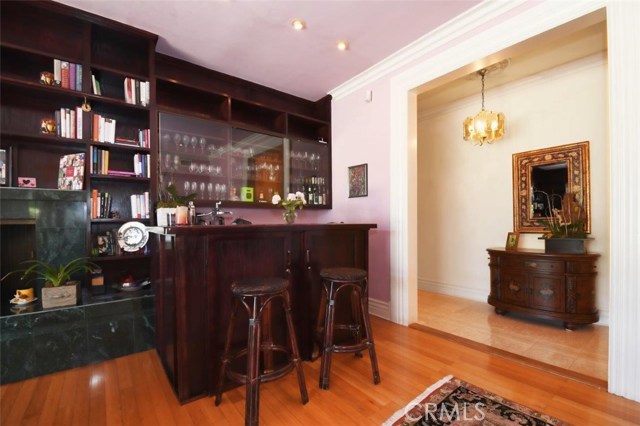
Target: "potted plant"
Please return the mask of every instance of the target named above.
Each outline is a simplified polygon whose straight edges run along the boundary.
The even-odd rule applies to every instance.
[[[553,215],[547,222],[542,224],[548,229],[541,238],[545,240],[545,252],[550,253],[586,253],[585,241],[587,240],[587,234],[584,229],[586,214],[584,207],[577,201],[575,193],[565,193],[561,200],[561,209],[553,208],[552,200],[553,196],[549,196],[546,192],[540,191],[547,199],[547,204],[550,208]],[[554,196],[560,198],[559,194]]]
[[[160,200],[157,204],[156,213],[156,222],[158,226],[169,226],[168,215],[176,215],[178,207],[186,209],[190,201],[194,200],[197,194],[193,193],[182,196],[177,193],[177,190],[174,184],[170,184],[160,195]]]
[[[87,257],[80,257],[63,264],[56,265],[40,260],[28,260],[22,263],[27,267],[11,272],[4,277],[14,273],[21,273],[21,280],[25,280],[30,279],[43,281],[42,294],[42,304],[43,308],[47,308],[74,305],[77,303],[78,288],[79,281],[72,281],[72,276],[79,272],[90,272],[98,266],[88,261]]]

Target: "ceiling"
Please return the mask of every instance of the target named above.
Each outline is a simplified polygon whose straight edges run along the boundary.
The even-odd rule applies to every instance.
[[[160,35],[156,51],[215,70],[314,101],[323,97],[331,90],[477,4],[481,0],[313,0],[309,1],[255,0],[203,0],[57,0],[62,3]],[[305,20],[308,28],[296,33],[289,24],[296,18]],[[350,47],[347,51],[339,51],[335,46],[338,39],[348,39]]]

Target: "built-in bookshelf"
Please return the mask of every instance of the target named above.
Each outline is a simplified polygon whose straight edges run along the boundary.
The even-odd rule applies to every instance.
[[[9,163],[6,186],[19,186],[20,177],[33,178],[37,188],[84,191],[87,202],[86,255],[101,267],[104,280],[98,293],[110,292],[123,276],[133,275],[135,279],[149,278],[149,253],[124,253],[113,238],[118,227],[130,220],[139,220],[148,224],[153,202],[156,198],[156,172],[152,165],[156,158],[153,128],[158,128],[154,104],[154,51],[158,36],[50,1],[2,1],[1,6],[1,131],[1,147]],[[63,167],[63,159],[83,157],[83,169],[80,176],[62,176],[75,170]],[[113,244],[108,251],[96,252],[97,241],[108,237]],[[97,194],[106,195],[97,206]],[[89,295],[93,290],[88,279]]]

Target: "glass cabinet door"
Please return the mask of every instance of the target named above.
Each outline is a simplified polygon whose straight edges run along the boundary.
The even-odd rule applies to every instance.
[[[330,162],[330,158],[329,145],[321,139],[315,140],[294,137],[289,142],[289,151],[288,155],[289,167],[289,171],[288,182],[289,192],[295,192],[299,191],[304,193],[308,205],[316,205],[320,206],[331,205],[330,198],[330,182],[329,178]]]
[[[196,200],[199,205],[212,205],[218,200],[226,200],[229,196],[229,127],[212,121],[165,113],[159,113],[159,120],[159,185],[160,191],[165,191],[170,184],[174,184],[179,195],[196,194]]]
[[[284,180],[284,138],[245,130],[233,127],[229,159],[229,170],[230,174],[229,187],[229,200],[262,203],[270,203],[273,195],[277,193],[282,195]]]
[[[283,194],[285,179],[285,138],[238,128],[208,120],[166,113],[159,113],[160,136],[159,167],[159,189],[164,192],[170,184],[174,184],[179,195],[196,194],[195,201],[196,206],[213,206],[216,201],[233,201],[247,203],[270,203],[273,194]]]

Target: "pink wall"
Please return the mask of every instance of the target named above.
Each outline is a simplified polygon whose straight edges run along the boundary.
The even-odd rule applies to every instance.
[[[389,180],[389,146],[388,85],[377,84],[373,89],[373,101],[366,104],[364,89],[332,103],[332,143],[333,188],[334,194],[332,220],[360,223],[376,223],[378,228],[370,232],[369,266],[370,298],[385,302],[390,300],[389,285],[390,276],[389,263],[390,256],[389,235],[389,199],[390,195]],[[347,172],[349,166],[368,163],[368,197],[348,198]]]

